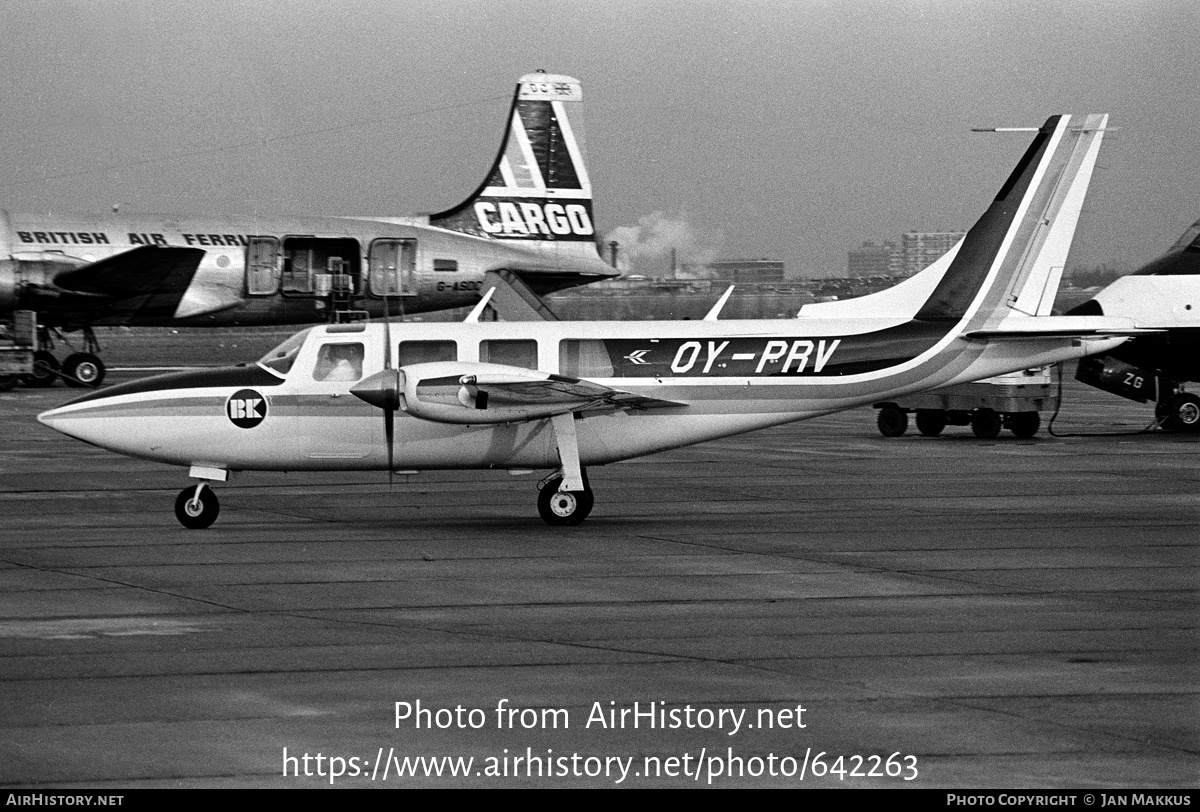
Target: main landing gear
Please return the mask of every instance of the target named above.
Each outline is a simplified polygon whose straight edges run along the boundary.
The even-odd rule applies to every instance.
[[[1167,431],[1180,432],[1200,432],[1200,398],[1195,394],[1178,390],[1172,387],[1161,391],[1175,391],[1165,399],[1157,402],[1155,412],[1160,426]]]
[[[182,525],[189,529],[203,529],[213,525],[219,513],[219,502],[215,493],[204,481],[196,485],[184,488],[177,497],[175,504],[175,515]]]
[[[581,466],[575,422],[575,415],[571,412],[551,416],[550,421],[562,468],[542,482],[538,500],[539,513],[545,522],[553,526],[570,526],[577,525],[584,521],[590,513],[594,504],[594,497],[588,482],[586,472]]]
[[[590,513],[594,505],[594,496],[584,471],[583,475],[584,489],[580,491],[570,491],[560,490],[563,480],[561,476],[555,475],[541,486],[538,499],[538,509],[543,521],[552,526],[571,526],[581,524]]]
[[[38,327],[38,349],[34,354],[32,373],[22,377],[26,386],[42,388],[52,386],[60,376],[69,387],[82,388],[96,388],[103,382],[107,369],[98,355],[101,349],[90,326],[82,328],[85,351],[69,353],[60,363],[52,351],[54,343],[47,328]]]

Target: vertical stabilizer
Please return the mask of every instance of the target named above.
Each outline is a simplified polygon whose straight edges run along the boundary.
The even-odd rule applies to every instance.
[[[586,166],[582,120],[582,90],[580,82],[572,77],[535,72],[522,77],[517,86],[502,146],[483,184],[463,202],[447,210],[430,216],[431,225],[482,237],[534,246],[552,242],[558,251],[571,247],[592,257],[599,257],[593,213],[592,188]]]
[[[1107,124],[1107,115],[1094,114],[1085,117],[1081,126],[1069,126],[1064,136],[1064,144],[1071,147],[1064,167],[1048,198],[1035,231],[1029,240],[1018,273],[1009,290],[1008,305],[1016,316],[1045,316],[1050,315]]]

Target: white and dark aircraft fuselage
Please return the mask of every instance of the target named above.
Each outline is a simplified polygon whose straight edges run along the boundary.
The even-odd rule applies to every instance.
[[[1056,287],[1098,152],[1106,117],[1090,116],[1072,127],[1069,117],[1053,117],[1044,125],[991,206],[965,237],[951,261],[907,312],[854,317],[721,321],[716,310],[702,321],[648,322],[478,322],[479,306],[466,323],[327,325],[298,334],[252,366],[178,373],[112,387],[40,415],[40,421],[70,436],[125,454],[184,466],[198,479],[223,481],[236,470],[552,469],[539,498],[539,511],[550,524],[576,524],[587,516],[593,501],[586,468],[877,402],[913,393],[1110,350],[1139,330],[1127,319],[1036,315]],[[203,484],[183,490],[176,502],[176,515],[188,527],[209,526],[218,512],[216,496]]]

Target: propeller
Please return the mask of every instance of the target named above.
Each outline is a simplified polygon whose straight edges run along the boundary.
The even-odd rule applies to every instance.
[[[386,405],[384,409],[385,440],[387,451],[389,490],[394,487],[394,414],[399,405],[399,384],[397,371],[392,368],[389,306],[387,293],[384,297],[384,358],[385,388],[389,383],[391,388],[386,388]]]
[[[388,293],[384,294],[384,367],[382,371],[366,377],[350,389],[351,393],[362,400],[383,410],[388,469],[389,489],[394,485],[394,413],[400,406],[400,370],[393,368],[392,361]]]

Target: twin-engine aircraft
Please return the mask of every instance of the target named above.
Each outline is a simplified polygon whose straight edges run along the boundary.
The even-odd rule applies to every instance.
[[[499,154],[482,184],[463,203],[437,214],[413,217],[302,218],[82,215],[21,215],[0,211],[0,317],[19,309],[36,311],[41,329],[32,385],[51,385],[60,375],[72,386],[98,386],[106,373],[91,327],[101,325],[231,326],[333,322],[469,306],[479,301],[488,271],[509,271],[538,295],[619,275],[600,256],[581,120],[582,90],[578,79],[535,72],[519,79]],[[83,330],[84,348],[61,361],[54,356],[50,330]]]
[[[245,470],[552,469],[541,485],[537,509],[550,525],[576,525],[586,518],[595,503],[586,468],[869,404],[884,399],[1106,351],[1139,331],[1125,318],[1031,316],[1030,303],[1055,296],[1057,259],[1070,243],[1108,117],[1094,114],[1078,120],[1056,115],[1045,123],[987,211],[969,231],[949,266],[912,311],[903,315],[720,321],[720,302],[702,322],[480,322],[481,303],[464,324],[352,324],[315,327],[296,335],[252,366],[178,373],[111,387],[40,415],[41,422],[72,437],[127,455],[186,466],[201,483],[185,488],[176,499],[176,517],[188,528],[208,527],[219,513],[218,500],[208,483]]]

